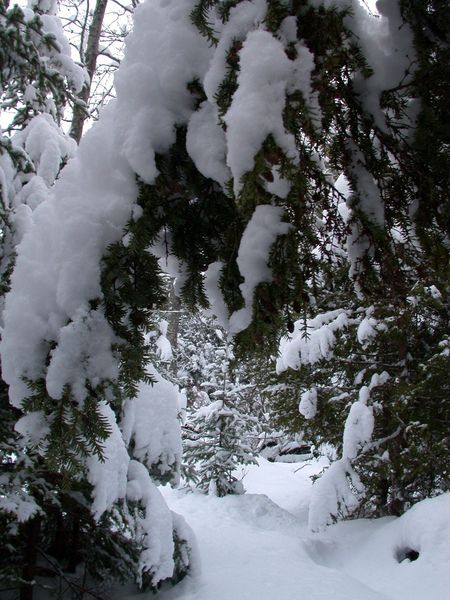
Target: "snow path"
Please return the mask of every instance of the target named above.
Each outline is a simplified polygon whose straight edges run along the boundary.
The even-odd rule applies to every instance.
[[[172,489],[168,486],[160,488],[170,508],[183,515],[195,532],[201,564],[201,573],[188,578],[173,588],[162,590],[156,595],[129,595],[122,593],[114,600],[259,600],[448,600],[450,587],[450,494],[421,502],[399,519],[387,518],[373,520],[361,519],[339,523],[318,534],[311,534],[307,528],[307,509],[311,491],[311,475],[321,471],[327,460],[290,464],[269,462],[261,457],[258,465],[248,467],[243,480],[247,494],[220,498]],[[398,561],[398,556],[404,549],[417,549],[421,556],[414,562]]]
[[[160,594],[160,599],[209,600],[288,600],[292,599],[319,600],[382,600],[388,597],[374,592],[344,573],[316,564],[310,557],[301,543],[306,531],[292,515],[280,508],[264,495],[246,495],[221,499],[206,498],[197,499],[197,508],[193,510],[191,500],[180,499],[172,503],[172,508],[184,514],[196,532],[201,554],[203,575],[196,581],[190,581],[174,590]]]
[[[175,588],[158,594],[158,600],[386,600],[390,597],[374,591],[344,572],[316,563],[307,547],[306,508],[310,485],[309,475],[318,469],[317,465],[270,463],[261,459],[261,469],[251,467],[243,482],[250,493],[222,498],[186,493],[165,488],[164,493],[171,509],[183,515],[196,533],[200,553],[202,572],[199,577],[187,580]],[[261,492],[264,487],[277,503]],[[301,472],[294,473],[301,466]]]

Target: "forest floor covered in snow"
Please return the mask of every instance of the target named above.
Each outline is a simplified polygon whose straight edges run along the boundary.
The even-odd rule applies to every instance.
[[[311,533],[307,528],[308,503],[311,490],[311,475],[321,470],[323,463],[315,460],[304,463],[271,463],[260,457],[258,465],[247,467],[243,481],[247,492],[243,495],[220,498],[164,487],[162,491],[171,509],[183,515],[196,534],[202,572],[188,578],[174,588],[158,592],[157,600],[447,600],[450,596],[450,493],[422,502],[400,518],[362,519],[339,523],[320,533]],[[420,555],[412,562],[404,555],[413,549]]]

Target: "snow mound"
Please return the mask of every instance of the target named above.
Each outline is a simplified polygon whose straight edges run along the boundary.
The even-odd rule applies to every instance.
[[[269,531],[274,531],[293,532],[299,528],[299,522],[293,515],[279,506],[266,495],[256,494],[245,494],[238,496],[229,496],[223,499],[223,503],[224,509],[230,517],[244,521],[249,527]]]
[[[387,518],[375,520],[358,520],[340,523],[328,528],[325,532],[315,535],[304,541],[304,547],[309,557],[318,565],[341,570],[378,592],[386,595],[394,600],[423,600],[429,598],[443,599],[448,597],[450,586],[450,572],[448,568],[450,561],[450,492],[438,497],[424,500],[414,506],[399,518]]]
[[[434,563],[439,562],[450,564],[450,492],[437,497],[424,500],[413,507],[396,521],[388,526],[389,530],[394,534],[392,540],[395,545],[395,551],[394,555],[398,560],[403,551],[413,550],[420,555],[416,558],[421,561]]]
[[[411,562],[410,569],[419,569],[423,566],[428,565],[450,564],[450,493],[445,493],[440,496],[421,501],[400,517],[384,524],[368,543],[366,552],[375,551],[382,557],[385,563],[404,570],[407,563]],[[417,554],[413,563],[406,555],[410,553]]]

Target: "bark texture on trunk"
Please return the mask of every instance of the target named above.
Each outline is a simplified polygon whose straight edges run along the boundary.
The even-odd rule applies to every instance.
[[[82,104],[74,106],[70,135],[74,139],[79,143],[82,135],[84,123],[87,117],[86,108],[90,97],[92,80],[96,69],[97,60],[99,52],[99,44],[102,27],[108,0],[97,0],[95,8],[89,28],[86,50],[84,60],[85,66],[89,76],[89,83],[85,84],[78,97]]]

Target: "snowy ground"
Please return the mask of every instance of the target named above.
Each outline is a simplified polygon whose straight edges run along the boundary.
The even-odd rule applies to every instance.
[[[311,485],[309,475],[321,469],[318,463],[272,463],[260,458],[259,466],[249,467],[243,482],[248,492],[242,496],[219,498],[164,488],[163,492],[171,509],[183,515],[196,533],[202,568],[201,574],[186,580],[174,588],[157,594],[158,600],[445,600],[450,598],[450,493],[422,503],[399,519],[361,520],[337,524],[321,534],[311,534],[307,529],[307,508]],[[397,560],[401,553],[412,549],[419,552],[419,558],[413,562]]]

